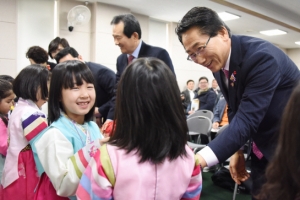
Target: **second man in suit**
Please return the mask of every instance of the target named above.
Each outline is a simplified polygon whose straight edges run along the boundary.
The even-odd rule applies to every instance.
[[[266,166],[273,155],[277,140],[278,125],[281,118],[282,112],[293,89],[299,80],[300,76],[298,68],[284,52],[272,44],[264,40],[247,36],[231,35],[230,30],[220,18],[216,12],[208,8],[202,7],[194,7],[184,16],[178,25],[176,31],[180,41],[188,55],[188,59],[211,70],[218,83],[225,98],[228,104],[228,110],[229,126],[217,137],[198,153],[202,167],[211,166],[219,162],[223,162],[233,154],[230,161],[230,171],[233,179],[238,183],[247,179],[249,176],[245,168],[245,162],[243,151],[239,150],[249,139],[253,139],[253,148],[251,158],[251,176],[253,181],[252,190],[254,197],[257,193],[262,185],[265,181],[264,174]]]
[[[133,61],[138,58],[145,57],[154,57],[159,59],[166,63],[167,65],[174,74],[175,76],[174,68],[170,57],[168,53],[165,49],[159,47],[155,47],[147,44],[141,40],[142,34],[141,28],[139,23],[137,19],[131,14],[123,14],[114,17],[111,22],[113,30],[112,34],[114,39],[115,45],[119,46],[122,53],[117,59],[117,65],[116,63],[117,68],[116,79],[116,88],[122,73],[128,64],[129,64]],[[115,97],[114,95],[111,102],[111,106],[110,110],[108,114],[108,119],[112,120],[114,119]],[[107,125],[108,124],[104,124],[103,129],[104,133]]]

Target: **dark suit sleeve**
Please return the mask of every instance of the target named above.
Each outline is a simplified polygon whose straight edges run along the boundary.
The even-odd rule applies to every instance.
[[[158,54],[157,58],[158,58],[163,61],[168,65],[170,69],[174,74],[175,76],[175,73],[173,65],[170,57],[168,53],[165,49],[161,49],[163,50]]]
[[[115,73],[111,70],[104,68],[98,71],[98,77],[97,81],[99,85],[100,88],[101,86],[103,90],[108,94],[110,94],[109,95],[111,99],[114,95],[115,81],[116,77]],[[110,101],[107,101],[107,102],[99,107],[99,110],[100,114],[106,113],[109,111],[110,107]]]
[[[259,56],[256,54],[252,57],[250,56],[246,61],[247,65],[243,66],[244,74],[241,78],[242,78],[243,85],[239,84],[239,88],[244,86],[244,91],[237,111],[226,130],[212,141],[208,145],[215,154],[220,162],[224,161],[234,153],[252,137],[256,134],[259,127],[268,110],[268,109],[277,109],[275,105],[271,108],[269,107],[275,92],[282,78],[279,68],[273,57],[263,54]],[[275,126],[275,124],[269,124],[268,127]]]
[[[116,98],[117,86],[120,79],[121,74],[122,74],[121,70],[123,66],[122,65],[121,59],[120,55],[117,59],[117,65],[116,63],[117,69],[117,71],[115,75],[115,82],[114,86],[113,95],[109,104],[109,111],[107,117],[107,119],[114,120],[114,114],[115,110]]]

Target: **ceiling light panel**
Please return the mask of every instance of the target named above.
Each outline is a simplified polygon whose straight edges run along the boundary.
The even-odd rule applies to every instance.
[[[260,33],[265,35],[270,36],[280,35],[287,34],[287,33],[288,32],[277,29],[274,29],[272,30],[260,31]]]
[[[218,13],[219,17],[224,21],[227,21],[236,19],[240,18],[240,16],[226,12],[220,12],[222,13]]]

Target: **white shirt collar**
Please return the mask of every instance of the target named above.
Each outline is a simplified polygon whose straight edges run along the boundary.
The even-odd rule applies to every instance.
[[[224,70],[228,70],[229,72],[229,63],[231,55],[231,47],[230,49],[229,56],[228,57],[224,68],[222,69]]]
[[[135,59],[138,58],[139,53],[141,48],[142,40],[140,40],[139,44],[132,54],[130,55],[134,56]],[[127,54],[127,56],[128,58],[130,54]]]

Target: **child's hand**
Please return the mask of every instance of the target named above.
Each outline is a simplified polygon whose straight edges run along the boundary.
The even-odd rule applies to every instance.
[[[111,137],[106,137],[100,140],[100,144],[101,146],[108,142],[108,141],[110,138]]]

